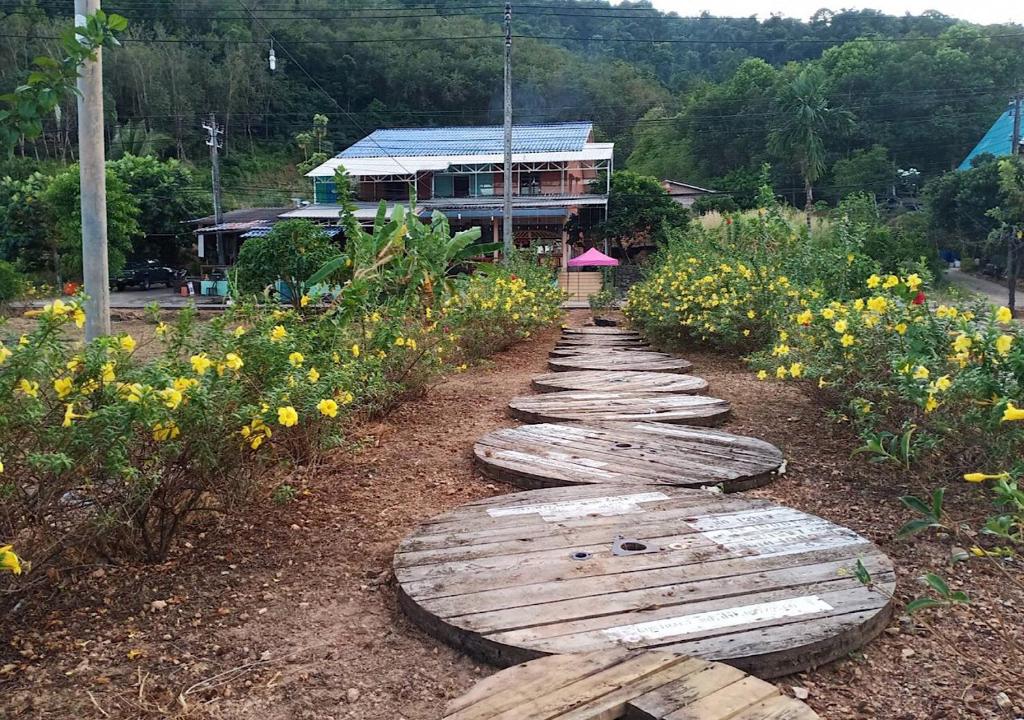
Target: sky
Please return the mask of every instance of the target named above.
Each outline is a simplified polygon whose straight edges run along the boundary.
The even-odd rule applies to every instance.
[[[774,13],[806,19],[823,7],[838,10],[843,8],[862,9],[867,8],[876,9],[889,14],[901,15],[907,12],[918,14],[927,10],[934,10],[955,17],[979,23],[1024,22],[1024,6],[1017,0],[977,0],[971,3],[960,0],[872,0],[866,3],[843,1],[832,2],[817,0],[653,0],[653,4],[661,10],[677,12],[681,15],[696,15],[705,10],[716,15],[747,17],[754,14],[763,19]]]

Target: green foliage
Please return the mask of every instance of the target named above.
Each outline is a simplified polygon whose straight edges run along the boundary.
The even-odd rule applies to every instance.
[[[847,196],[833,213],[835,220],[855,227],[861,238],[861,248],[864,253],[876,261],[881,271],[898,274],[925,271],[937,277],[942,273],[936,247],[927,240],[927,220],[923,213],[909,213],[898,216],[888,223],[884,222],[874,198],[866,193],[854,193]]]
[[[59,255],[61,269],[66,277],[80,278],[82,269],[80,174],[78,164],[73,164],[50,181],[42,197],[47,209],[50,230],[56,239],[56,249]],[[141,235],[141,229],[138,222],[140,212],[138,200],[116,173],[108,172],[106,178],[106,197],[109,268],[112,277],[121,271],[133,247],[133,239]]]
[[[999,224],[988,212],[993,208],[998,207],[1001,201],[998,162],[993,156],[987,155],[975,159],[972,169],[948,173],[932,180],[925,185],[923,192],[927,209],[929,234],[943,246],[961,249],[967,258],[981,257],[984,263],[991,251],[1005,258],[1005,253],[1000,249],[989,248],[989,237]]]
[[[659,245],[665,240],[667,229],[684,226],[689,220],[689,212],[669,196],[656,178],[637,174],[631,171],[617,171],[612,174],[607,219],[599,225],[597,232],[625,250],[633,246],[646,245]]]
[[[901,536],[909,536],[927,529],[946,529],[947,525],[943,522],[944,514],[944,506],[945,488],[936,488],[928,502],[915,496],[903,496],[899,498],[903,505],[920,516],[902,526],[898,533]]]
[[[947,608],[959,605],[969,605],[971,601],[968,595],[962,591],[952,591],[944,579],[933,573],[927,573],[920,580],[932,591],[933,596],[926,596],[918,598],[908,603],[905,608],[906,612],[912,615],[923,610],[938,608]]]
[[[26,285],[24,278],[10,263],[0,260],[0,307],[18,298],[25,291]]]
[[[297,308],[306,289],[306,280],[337,253],[337,249],[321,228],[307,220],[296,219],[276,223],[267,235],[247,239],[242,245],[234,270],[240,290],[244,293],[260,293],[280,279],[288,289],[290,302]]]
[[[841,197],[858,192],[870,193],[880,197],[888,194],[896,182],[897,170],[885,147],[877,144],[870,148],[856,150],[848,157],[836,161],[832,168],[832,185],[837,196]]]

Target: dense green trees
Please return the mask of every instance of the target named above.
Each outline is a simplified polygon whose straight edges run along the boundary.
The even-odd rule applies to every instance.
[[[669,230],[683,225],[689,220],[689,212],[667,195],[661,185],[655,178],[628,171],[619,171],[612,174],[608,213],[608,218],[597,228],[600,235],[622,250],[621,256],[628,257],[631,245],[661,245]]]

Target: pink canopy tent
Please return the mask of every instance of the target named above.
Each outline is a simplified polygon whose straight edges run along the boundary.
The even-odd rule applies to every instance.
[[[576,268],[600,266],[601,267],[620,265],[619,261],[606,255],[595,248],[591,248],[581,255],[568,261],[567,266]]]
[[[619,261],[606,255],[595,248],[591,248],[581,255],[568,261],[567,265],[572,268],[595,267],[612,267],[620,265]],[[578,282],[577,297],[579,294],[579,275],[577,275]]]

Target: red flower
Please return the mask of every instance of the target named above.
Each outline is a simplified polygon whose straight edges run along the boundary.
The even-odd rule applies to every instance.
[[[514,281],[518,279],[516,275],[514,274],[510,274],[510,279]]]
[[[921,305],[925,303],[926,297],[924,291],[919,291],[915,296],[912,301],[912,305]]]

